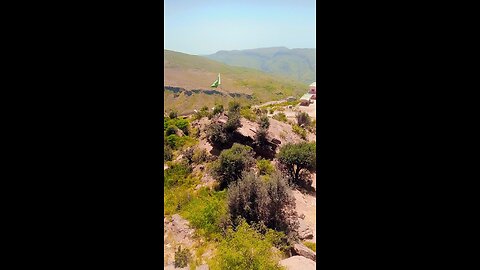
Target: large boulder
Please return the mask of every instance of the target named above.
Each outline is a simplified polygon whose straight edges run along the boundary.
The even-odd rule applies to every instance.
[[[316,261],[316,253],[304,245],[299,243],[295,244],[294,243],[293,250],[294,250],[294,254],[305,257],[314,261]]]
[[[287,270],[312,270],[316,269],[316,262],[302,256],[294,256],[280,261],[279,264],[287,268]]]
[[[298,219],[299,223],[298,232],[299,238],[302,240],[308,239],[312,239],[314,236],[313,231],[304,220],[305,219]]]

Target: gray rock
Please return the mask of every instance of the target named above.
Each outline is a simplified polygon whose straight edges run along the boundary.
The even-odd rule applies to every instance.
[[[298,243],[294,245],[293,250],[294,248],[294,253],[297,255],[305,257],[314,261],[316,261],[316,253],[304,245],[299,243]]]
[[[316,262],[302,256],[295,256],[279,261],[280,265],[284,266],[289,270],[311,270],[316,269]]]

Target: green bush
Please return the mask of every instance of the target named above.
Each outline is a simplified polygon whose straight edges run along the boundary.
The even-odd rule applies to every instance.
[[[262,115],[259,119],[258,124],[260,128],[267,129],[267,131],[269,127],[270,125],[270,124],[268,116],[264,115]]]
[[[277,120],[283,122],[287,123],[288,120],[285,114],[286,113],[277,113],[279,114],[275,114],[272,118]]]
[[[228,193],[228,206],[231,217],[234,222],[239,218],[243,218],[250,224],[259,223],[263,223],[266,227],[293,235],[297,225],[296,220],[295,202],[290,189],[286,180],[278,173],[272,174],[266,182],[252,172],[248,171],[243,174],[241,181],[234,182],[229,186]]]
[[[240,112],[240,115],[246,119],[253,122],[256,121],[257,117],[257,116],[251,109],[247,108],[242,108]]]
[[[194,163],[199,164],[206,162],[208,157],[207,151],[204,149],[196,149],[194,152],[193,157],[192,159]]]
[[[206,135],[207,139],[210,143],[218,145],[222,145],[228,142],[229,136],[221,125],[217,123],[211,123],[206,129]]]
[[[309,115],[305,112],[300,112],[296,114],[297,124],[300,126],[307,127],[311,125],[311,119]]]
[[[306,140],[306,134],[307,136],[306,130],[297,125],[293,125],[292,128],[293,132],[297,134],[304,140]]]
[[[259,161],[258,159],[256,164],[260,175],[270,175],[274,170],[274,168],[270,161],[265,159],[260,159]]]
[[[219,245],[216,255],[209,264],[212,270],[222,270],[226,269],[237,270],[255,269],[270,270],[279,270],[283,268],[274,260],[276,254],[272,249],[273,244],[261,234],[251,227],[244,221],[242,221],[236,231],[230,230],[229,231],[226,238]]]
[[[214,115],[224,112],[224,108],[223,105],[219,104],[220,105],[215,105],[213,112],[213,116]]]
[[[242,176],[242,172],[249,167],[254,164],[253,153],[251,147],[242,145],[235,142],[230,149],[223,150],[220,154],[218,158],[212,165],[212,173],[218,180],[220,184],[220,188],[225,188],[232,182],[236,181]]]

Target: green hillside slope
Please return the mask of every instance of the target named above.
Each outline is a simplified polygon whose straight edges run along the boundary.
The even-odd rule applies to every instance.
[[[164,50],[164,95],[165,101],[164,106],[166,110],[175,109],[181,114],[191,112],[195,109],[199,109],[203,106],[207,106],[211,107],[216,103],[227,105],[229,101],[235,99],[245,104],[256,104],[273,100],[278,100],[290,96],[299,97],[308,90],[308,84],[303,83],[290,79],[265,73],[254,69],[230,66],[225,64],[202,57],[166,50]],[[209,91],[211,83],[216,79],[218,73],[220,73],[222,83],[220,87],[213,93]]]
[[[214,54],[204,56],[210,59],[214,60],[233,66],[252,68],[276,75],[284,76],[309,84],[316,81],[316,49],[290,49],[283,47],[274,47],[270,48],[265,48],[245,50],[224,51],[220,51]]]

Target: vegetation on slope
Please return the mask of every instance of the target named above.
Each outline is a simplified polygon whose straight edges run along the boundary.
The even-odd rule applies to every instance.
[[[205,105],[211,108],[217,103],[226,106],[228,102],[235,99],[227,94],[230,93],[239,93],[252,95],[251,100],[245,97],[235,98],[237,100],[243,104],[257,104],[273,100],[276,100],[292,96],[300,97],[308,88],[308,84],[303,83],[290,79],[262,72],[254,69],[230,66],[204,57],[190,55],[172,51],[164,50],[164,86],[173,86],[186,89],[209,89],[211,83],[215,80],[218,73],[221,73],[222,84],[217,90],[228,95],[208,94],[202,93],[192,93],[188,95],[183,92],[175,93],[164,89],[165,107],[167,111],[174,108],[178,110],[180,114],[196,110]]]

